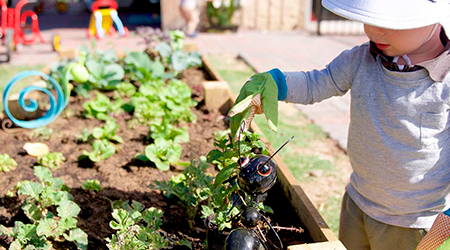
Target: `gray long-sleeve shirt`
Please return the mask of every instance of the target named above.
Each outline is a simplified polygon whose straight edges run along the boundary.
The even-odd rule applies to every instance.
[[[350,196],[367,215],[386,224],[414,228],[430,228],[438,213],[450,207],[450,124],[449,120],[450,102],[450,78],[447,74],[448,70],[433,80],[430,76],[430,71],[425,68],[411,72],[402,72],[390,71],[383,67],[379,55],[375,60],[369,51],[369,44],[367,43],[343,52],[324,69],[307,72],[285,72],[288,89],[286,101],[305,104],[315,103],[330,97],[342,95],[351,89],[351,115],[347,148],[353,171],[347,189]],[[441,56],[425,64],[434,65],[450,58],[447,51]]]

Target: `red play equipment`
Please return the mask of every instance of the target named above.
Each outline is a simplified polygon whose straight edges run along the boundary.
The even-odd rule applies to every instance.
[[[1,14],[1,32],[2,44],[6,45],[7,49],[7,62],[10,58],[11,51],[15,50],[17,46],[21,44],[25,45],[29,45],[33,43],[38,39],[41,43],[45,43],[44,39],[41,35],[39,27],[38,17],[34,11],[27,10],[21,13],[23,6],[29,3],[34,3],[38,0],[21,0],[16,4],[15,8],[7,8],[7,0],[0,0]],[[52,47],[54,51],[59,50],[59,43],[60,39],[59,36],[53,36]],[[25,30],[31,30],[31,35],[25,35]],[[27,24],[27,19],[31,18],[31,24]]]

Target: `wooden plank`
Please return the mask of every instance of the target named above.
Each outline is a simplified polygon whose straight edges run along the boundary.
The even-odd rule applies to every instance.
[[[227,83],[222,81],[206,81],[202,83],[204,91],[204,96],[205,104],[208,109],[216,110],[227,109],[225,112],[231,108],[231,106],[229,103],[229,88]],[[222,107],[226,105],[226,109]]]
[[[338,241],[337,237],[333,233],[305,193],[295,178],[279,156],[275,154],[274,159],[277,163],[279,167],[279,171],[278,178],[282,186],[284,192],[286,196],[291,202],[302,222],[308,230],[312,239],[316,242],[327,242]],[[225,82],[224,80],[212,66],[210,62],[203,56],[204,67],[209,72],[212,77]],[[268,140],[263,137],[261,139],[265,144],[272,155],[275,151]],[[251,130],[263,134],[259,128],[255,123],[251,123]],[[235,97],[229,88],[229,102],[233,105]]]
[[[344,250],[346,249],[344,245],[339,241],[332,241],[330,242],[325,242],[308,244],[296,245],[288,246],[287,249],[290,250]]]

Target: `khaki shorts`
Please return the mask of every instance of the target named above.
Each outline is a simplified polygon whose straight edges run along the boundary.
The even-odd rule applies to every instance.
[[[414,229],[388,225],[373,219],[364,213],[353,201],[346,192],[343,198],[340,219],[339,238],[348,250],[414,250],[428,230],[425,229]]]

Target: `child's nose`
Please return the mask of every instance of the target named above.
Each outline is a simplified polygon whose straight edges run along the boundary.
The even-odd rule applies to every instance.
[[[364,27],[366,31],[367,32],[372,34],[381,35],[385,35],[386,31],[384,28],[382,28],[378,27],[365,24]]]

